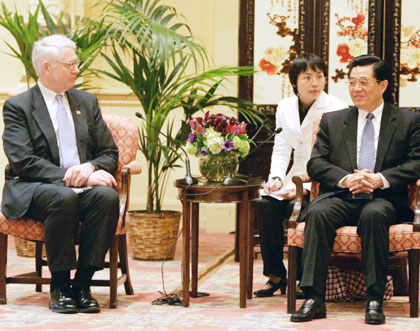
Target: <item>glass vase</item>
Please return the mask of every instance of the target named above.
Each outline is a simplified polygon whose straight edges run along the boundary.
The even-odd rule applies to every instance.
[[[206,178],[208,182],[222,182],[226,176],[230,173],[232,177],[237,174],[238,166],[238,159],[239,155],[236,153],[224,153],[219,154],[209,154],[206,156],[200,157],[199,164],[199,169],[202,176]]]

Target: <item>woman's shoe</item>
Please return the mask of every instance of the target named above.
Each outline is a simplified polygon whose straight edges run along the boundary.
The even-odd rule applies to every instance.
[[[263,289],[258,290],[253,293],[255,296],[260,297],[270,297],[279,289],[281,290],[281,294],[285,294],[286,292],[287,280],[288,279],[284,278],[277,283],[275,283],[269,280],[267,281],[266,285],[269,285],[270,287]]]

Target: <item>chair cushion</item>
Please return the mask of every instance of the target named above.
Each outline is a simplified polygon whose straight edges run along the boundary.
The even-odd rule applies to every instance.
[[[44,241],[44,226],[42,222],[38,221],[25,217],[17,219],[9,220],[0,212],[0,232],[5,234],[14,236],[19,238],[37,241]],[[129,217],[127,212],[126,217],[126,223],[124,227],[122,225],[122,218],[119,219],[116,231],[116,235],[125,234],[127,231],[128,217]]]
[[[410,249],[420,249],[420,232],[413,232],[413,226],[410,224],[397,224],[390,227],[389,235],[390,237],[390,252],[409,250]],[[361,253],[361,241],[356,232],[357,228],[354,226],[345,226],[338,229],[334,244],[333,251],[337,253]],[[300,247],[304,247],[304,233],[305,223],[298,223],[296,228],[288,228],[288,245]]]
[[[24,217],[19,219],[10,220],[5,217],[1,212],[0,215],[0,232],[5,234],[12,235],[19,238],[32,240],[39,241],[44,241],[44,226],[42,222],[38,221],[28,218]]]

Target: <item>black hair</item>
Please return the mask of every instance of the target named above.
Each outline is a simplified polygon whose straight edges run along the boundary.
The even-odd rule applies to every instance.
[[[315,71],[320,70],[322,71],[325,77],[327,77],[327,66],[320,57],[314,54],[306,53],[294,59],[291,66],[289,70],[289,79],[292,86],[295,94],[298,95],[297,86],[297,79],[299,74],[306,71],[309,67]]]
[[[349,71],[348,76],[350,77],[351,72],[354,67],[361,66],[365,66],[373,64],[373,69],[374,77],[379,81],[387,80],[391,84],[391,72],[389,66],[383,60],[376,56],[372,55],[362,55],[357,57],[352,60],[349,66]]]

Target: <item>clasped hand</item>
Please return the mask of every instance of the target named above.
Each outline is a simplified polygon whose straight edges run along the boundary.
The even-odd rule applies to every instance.
[[[81,164],[77,165],[68,168],[63,179],[66,186],[71,187],[99,186],[103,186],[116,187],[117,184],[115,179],[112,175],[107,172],[103,170],[97,170],[96,172],[92,165],[86,163]]]
[[[366,193],[369,194],[375,190],[383,186],[382,177],[378,174],[374,173],[370,170],[365,169],[363,170],[354,170],[354,173],[346,177],[342,184],[349,189],[352,194]]]

